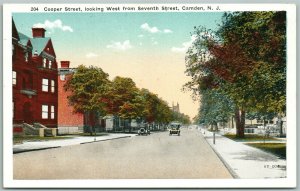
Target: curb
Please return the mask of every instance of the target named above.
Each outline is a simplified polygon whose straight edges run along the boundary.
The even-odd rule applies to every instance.
[[[15,151],[13,149],[13,154],[17,154],[27,152],[38,151],[50,149],[59,148],[64,146],[56,146],[54,147],[46,147],[44,148],[30,149],[19,150]],[[96,141],[85,142],[79,143],[80,146],[81,143],[82,144],[94,143],[99,142],[112,140],[125,138],[132,137],[130,136],[126,136],[122,137],[118,137],[109,139],[100,140]],[[79,145],[77,144],[74,145]]]
[[[25,150],[13,151],[13,154],[17,154],[27,152],[38,151],[50,149],[59,148],[63,146],[56,146],[54,147],[48,147],[44,148],[30,149]]]
[[[130,136],[126,136],[122,137],[118,137],[109,139],[100,140],[96,141],[85,142],[79,144],[86,144],[100,142],[112,140],[125,138],[132,137]]]
[[[204,137],[201,131],[201,134],[207,143],[212,149],[214,152],[218,157],[227,169],[234,179],[240,179],[240,178],[237,174],[225,160],[220,154],[207,140],[205,136]]]

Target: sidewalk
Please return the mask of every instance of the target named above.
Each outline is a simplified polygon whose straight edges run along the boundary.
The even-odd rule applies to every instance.
[[[286,160],[280,159],[276,156],[270,153],[265,152],[261,150],[247,145],[242,142],[236,142],[218,134],[215,135],[215,144],[213,144],[213,133],[203,129],[200,130],[200,131],[210,145],[223,162],[228,169],[235,178],[250,179],[275,178],[286,178]]]
[[[137,135],[135,134],[121,134],[117,133],[119,134],[110,134],[103,136],[99,136],[95,137],[91,136],[74,136],[74,138],[70,138],[58,140],[44,141],[32,141],[24,142],[21,144],[13,145],[13,152],[14,154],[31,151],[41,150],[54,148],[58,148],[60,147],[73,145],[90,143],[95,142],[110,140],[124,138],[135,136]]]

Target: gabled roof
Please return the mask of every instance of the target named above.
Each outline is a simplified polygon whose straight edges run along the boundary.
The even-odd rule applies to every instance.
[[[19,33],[20,41],[21,44],[25,46],[26,46],[29,39],[31,43],[33,48],[33,53],[37,52],[39,56],[43,50],[44,50],[48,43],[50,39],[50,37],[40,38],[30,38],[27,36],[21,33]]]
[[[48,43],[50,39],[49,37],[44,37],[46,38],[30,38],[31,44],[32,42],[33,52],[37,51],[38,55],[40,55],[43,50],[44,50]]]
[[[12,21],[12,36],[18,40],[20,40],[17,29],[15,25],[13,18]]]
[[[21,45],[26,46],[28,42],[29,38],[28,36],[24,35],[24,34],[19,32],[18,34],[19,38],[19,42]]]

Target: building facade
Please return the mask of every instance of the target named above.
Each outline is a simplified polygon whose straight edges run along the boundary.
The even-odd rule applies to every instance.
[[[24,122],[31,125],[36,124],[40,124],[50,128],[57,128],[58,94],[57,71],[56,57],[51,38],[45,37],[45,29],[41,28],[32,28],[32,38],[29,37],[17,31],[14,21],[12,23],[12,75],[13,97],[13,123],[17,130]]]
[[[57,78],[58,84],[58,112],[59,110],[58,117],[58,133],[61,134],[71,134],[76,133],[83,132],[84,121],[84,117],[83,114],[79,113],[75,113],[72,106],[71,107],[68,101],[68,97],[71,93],[67,91],[65,91],[64,86],[67,81],[72,75],[75,71],[75,69],[70,68],[70,62],[68,61],[61,61],[61,68],[58,69],[58,80]]]

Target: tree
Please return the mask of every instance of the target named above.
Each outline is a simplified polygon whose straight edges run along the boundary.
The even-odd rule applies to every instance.
[[[83,113],[86,119],[92,119],[89,125],[94,126],[95,118],[99,115],[105,115],[107,111],[107,104],[102,101],[107,91],[109,82],[108,78],[108,74],[106,73],[100,68],[92,66],[88,67],[81,65],[76,69],[76,71],[67,81],[64,87],[66,91],[70,91],[72,93],[68,97],[69,104],[74,107],[74,112]]]
[[[114,79],[111,83],[111,85],[108,92],[106,96],[109,104],[108,103],[109,113],[122,118],[123,119],[127,119],[130,123],[132,119],[136,119],[141,118],[143,117],[146,111],[145,110],[145,101],[135,83],[131,78],[126,78],[118,76],[114,78]]]
[[[213,126],[215,130],[218,130],[218,123],[224,123],[228,121],[233,114],[234,110],[234,105],[232,101],[227,97],[219,92],[215,90],[207,90],[203,92],[202,91],[201,102],[200,100],[201,106],[199,112],[199,120],[204,124]]]
[[[145,103],[145,115],[144,117],[147,122],[150,123],[166,124],[172,121],[172,112],[170,108],[169,107],[167,102],[160,98],[155,94],[146,89],[141,89],[141,93],[143,96],[146,102]]]
[[[234,12],[232,13],[225,13],[221,24],[216,32],[208,30],[203,27],[195,27],[194,35],[196,39],[187,54],[186,63],[187,68],[186,73],[192,77],[192,81],[185,86],[197,93],[201,92],[207,89],[211,90],[216,89],[229,97],[234,102],[235,108],[235,119],[237,127],[237,137],[244,137],[245,115],[246,111],[257,111],[263,113],[272,112],[281,113],[285,113],[285,105],[286,57],[285,53],[286,31],[286,18],[285,12]]]
[[[169,107],[167,102],[161,99],[160,99],[156,109],[157,109],[156,120],[158,123],[166,125],[167,124],[171,122],[172,120],[172,112],[170,108]]]

